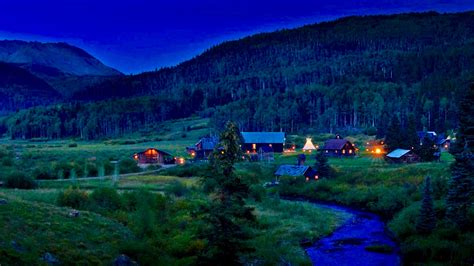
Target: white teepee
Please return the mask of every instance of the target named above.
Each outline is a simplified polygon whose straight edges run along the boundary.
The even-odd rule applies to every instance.
[[[307,151],[316,150],[316,149],[312,142],[311,138],[306,138],[306,142],[303,148],[303,151]]]

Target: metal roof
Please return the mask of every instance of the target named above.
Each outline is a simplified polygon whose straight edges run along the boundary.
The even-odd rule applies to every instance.
[[[392,158],[400,158],[406,154],[410,152],[410,150],[401,149],[397,149],[393,151],[386,155],[387,157]]]
[[[254,143],[282,143],[282,145],[285,141],[285,133],[283,132],[241,132],[243,138],[245,143],[253,144]]]
[[[199,145],[200,142],[202,146],[201,149],[204,150],[213,150],[218,143],[219,141],[220,140],[216,137],[203,137],[205,138],[201,138],[197,144],[196,145],[196,146]]]
[[[275,175],[280,176],[304,176],[305,172],[310,168],[309,166],[305,166],[289,165],[281,165],[275,173]]]

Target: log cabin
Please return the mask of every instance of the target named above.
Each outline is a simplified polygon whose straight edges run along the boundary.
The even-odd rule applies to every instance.
[[[149,148],[144,151],[137,153],[136,153],[131,157],[139,164],[174,164],[175,162],[175,158],[169,153],[153,148]]]
[[[350,141],[343,139],[331,139],[326,141],[322,150],[327,156],[342,157],[350,157],[355,156],[356,152],[356,150],[355,145],[350,142]]]
[[[212,153],[214,149],[217,145],[219,143],[219,139],[216,137],[203,137],[193,146],[187,147],[186,149],[188,153],[189,154],[193,157],[198,160],[206,160]]]
[[[386,157],[389,162],[398,163],[412,163],[417,162],[419,161],[419,157],[411,150],[401,149],[395,149],[395,150],[387,154]]]
[[[277,170],[274,175],[278,178],[277,179],[282,176],[298,177],[305,178],[306,181],[319,179],[317,172],[311,167],[310,166],[298,165],[281,165]]]

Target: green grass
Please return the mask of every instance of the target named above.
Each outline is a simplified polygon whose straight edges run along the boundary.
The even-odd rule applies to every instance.
[[[134,237],[127,228],[111,220],[90,212],[81,212],[80,217],[72,218],[68,216],[70,210],[66,208],[61,208],[48,204],[23,200],[17,197],[0,192],[0,198],[7,199],[9,204],[0,205],[0,219],[2,225],[0,229],[0,264],[41,264],[40,258],[46,252],[53,254],[63,264],[110,264],[119,253],[119,246]],[[12,241],[16,242],[19,247],[15,248]]]
[[[252,204],[255,208],[259,223],[259,227],[255,230],[256,238],[252,240],[252,246],[256,248],[255,257],[266,259],[262,262],[265,265],[281,265],[285,264],[298,265],[311,265],[310,261],[301,245],[302,242],[309,243],[313,243],[320,238],[329,234],[349,219],[351,215],[346,213],[318,207],[310,203],[302,202],[292,202],[284,200],[272,199],[271,198],[261,202]]]

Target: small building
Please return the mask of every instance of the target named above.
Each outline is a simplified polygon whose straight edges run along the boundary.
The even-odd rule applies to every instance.
[[[241,146],[243,151],[246,153],[257,153],[261,147],[265,147],[265,149],[269,149],[273,152],[282,153],[285,141],[285,132],[240,132],[243,138],[243,142]]]
[[[451,145],[451,139],[447,138],[442,138],[437,141],[436,145],[440,150],[441,152],[445,151],[449,151],[449,149]]]
[[[277,170],[274,175],[278,178],[282,176],[300,177],[305,178],[306,181],[312,180],[316,180],[319,178],[316,171],[312,168],[310,166],[298,165],[281,165]]]
[[[356,153],[356,149],[354,144],[349,141],[345,139],[331,139],[326,141],[322,150],[327,156],[347,157],[351,157],[355,155]]]
[[[412,163],[417,162],[419,161],[419,157],[411,150],[401,149],[397,149],[387,154],[386,157],[388,161],[396,163]]]
[[[435,131],[418,131],[417,133],[420,143],[420,145],[423,145],[423,139],[427,138],[436,143],[439,137]]]
[[[188,153],[189,154],[196,159],[200,160],[204,160],[207,159],[219,142],[219,139],[216,137],[203,137],[193,146],[187,147],[186,149]]]
[[[138,164],[174,164],[175,162],[175,158],[170,154],[164,151],[159,150],[154,148],[150,148],[146,150],[138,153],[135,153],[132,157],[133,159],[137,161]]]

